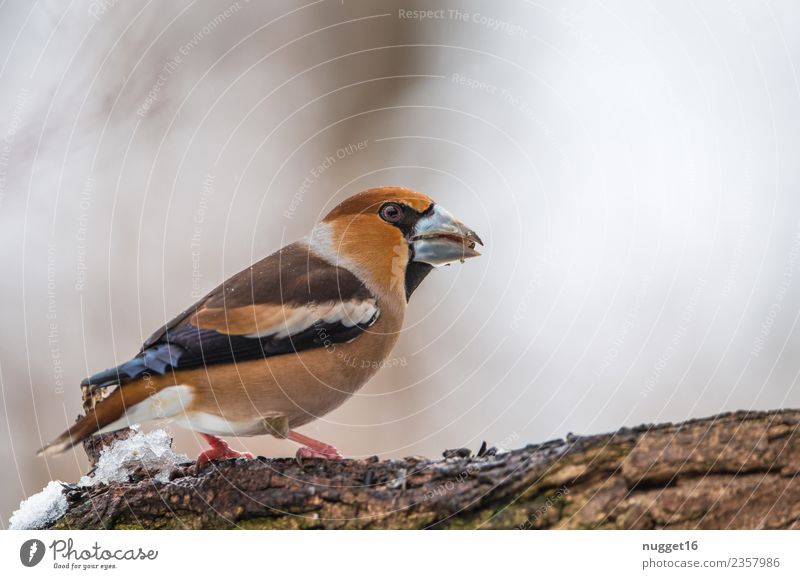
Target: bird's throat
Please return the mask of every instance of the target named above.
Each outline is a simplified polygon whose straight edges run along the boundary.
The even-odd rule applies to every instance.
[[[409,261],[406,267],[405,278],[405,286],[406,300],[408,301],[415,290],[433,268],[431,265],[423,262]]]

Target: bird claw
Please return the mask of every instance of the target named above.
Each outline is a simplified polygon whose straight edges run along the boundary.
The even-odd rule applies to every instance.
[[[209,435],[201,435],[212,445],[209,449],[200,453],[196,461],[196,466],[198,470],[204,466],[209,462],[213,460],[221,460],[235,458],[254,459],[253,453],[247,452],[242,452],[231,449],[229,445],[223,440],[217,437]]]
[[[339,460],[344,458],[335,447],[327,445],[318,449],[314,449],[307,447],[299,448],[296,454],[297,461],[301,461],[305,459],[315,458],[327,460]]]
[[[249,452],[240,452],[229,448],[225,451],[221,451],[213,448],[201,453],[198,457],[196,461],[198,468],[203,466],[213,460],[221,460],[235,458],[253,459],[254,455]]]
[[[339,460],[344,458],[335,447],[299,433],[295,431],[289,431],[286,437],[291,440],[303,446],[296,452],[296,459],[302,464],[302,459],[315,458],[326,460]]]

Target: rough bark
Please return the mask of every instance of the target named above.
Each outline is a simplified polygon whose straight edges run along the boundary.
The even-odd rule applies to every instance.
[[[323,528],[650,529],[800,528],[800,434],[800,410],[741,412],[675,424],[624,428],[612,434],[556,440],[500,454],[484,450],[474,455],[465,449],[447,452],[441,461],[414,457],[398,460],[297,461],[293,459],[230,460],[212,463],[196,473],[192,464],[177,469],[169,483],[155,483],[144,476],[128,484],[71,490],[68,514],[54,524],[54,528],[143,528],[270,529]]]

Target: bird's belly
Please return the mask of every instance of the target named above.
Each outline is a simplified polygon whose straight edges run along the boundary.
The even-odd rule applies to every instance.
[[[196,431],[219,435],[249,436],[268,433],[263,426],[264,417],[285,416],[289,428],[295,428],[321,417],[340,406],[374,375],[391,349],[394,340],[389,337],[370,350],[352,348],[353,344],[336,344],[334,348],[321,348],[260,360],[247,361],[221,368],[214,366],[199,370],[187,372],[178,377],[183,383],[193,384],[195,391],[193,401],[184,416],[175,418],[178,424]]]
[[[172,422],[181,427],[197,432],[219,436],[253,436],[267,434],[279,434],[279,432],[269,427],[270,420],[261,418],[245,420],[229,420],[221,415],[208,412],[186,412],[173,418]]]

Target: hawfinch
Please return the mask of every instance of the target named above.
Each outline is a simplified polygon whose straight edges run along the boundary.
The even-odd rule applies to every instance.
[[[198,456],[198,464],[224,458],[252,456],[232,450],[219,436],[249,436],[269,434],[300,443],[299,458],[341,459],[337,449],[294,430],[340,406],[375,374],[396,344],[410,296],[433,267],[479,255],[474,246],[481,241],[478,235],[425,195],[401,187],[382,187],[355,194],[336,207],[314,228],[309,238],[290,244],[235,275],[150,336],[135,357],[125,363],[86,378],[81,385],[112,390],[68,430],[39,452],[59,454],[92,435],[117,430],[148,420],[168,420],[200,434],[212,447]]]

